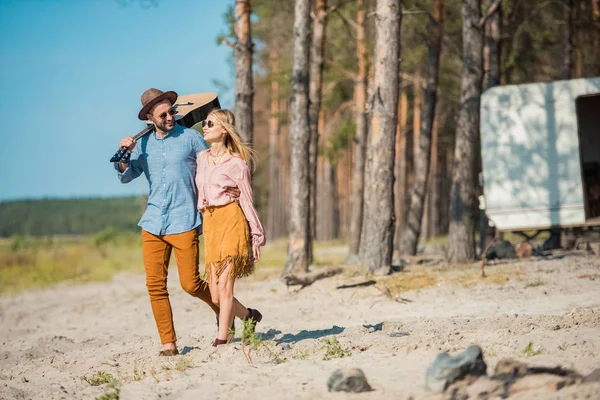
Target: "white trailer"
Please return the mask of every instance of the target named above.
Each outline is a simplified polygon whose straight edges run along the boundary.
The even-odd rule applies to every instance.
[[[486,214],[499,231],[519,231],[600,225],[600,77],[517,85],[497,86],[484,92],[481,99],[481,147],[484,197]]]

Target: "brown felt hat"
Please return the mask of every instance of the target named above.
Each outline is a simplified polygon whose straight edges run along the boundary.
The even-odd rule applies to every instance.
[[[173,91],[164,92],[158,89],[150,88],[143,93],[141,97],[142,108],[138,114],[138,118],[141,120],[147,120],[146,116],[150,111],[154,105],[166,99],[170,101],[172,106],[175,103],[178,97],[177,93]]]

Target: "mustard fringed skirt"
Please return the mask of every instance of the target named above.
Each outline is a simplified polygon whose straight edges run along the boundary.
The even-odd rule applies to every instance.
[[[239,278],[250,275],[253,270],[253,263],[251,259],[250,231],[245,215],[237,202],[233,202],[223,206],[210,206],[203,213],[203,229],[205,253],[205,280],[209,281],[212,276],[212,270],[216,272],[217,279],[231,262],[233,266],[230,271],[230,277]]]

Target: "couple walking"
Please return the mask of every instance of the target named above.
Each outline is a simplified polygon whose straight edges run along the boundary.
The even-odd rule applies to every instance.
[[[144,174],[150,184],[147,208],[139,223],[142,230],[142,248],[147,287],[154,316],[163,348],[159,355],[165,356],[178,355],[176,336],[167,286],[168,267],[171,251],[175,253],[181,286],[189,294],[202,300],[213,309],[217,317],[218,332],[213,346],[225,344],[231,340],[230,327],[234,328],[234,317],[251,321],[254,325],[262,319],[260,312],[242,305],[233,295],[235,279],[251,274],[253,265],[260,257],[260,249],[266,242],[265,234],[253,204],[249,165],[255,162],[255,152],[244,144],[236,128],[234,114],[227,110],[213,109],[202,123],[204,138],[195,130],[186,128],[175,123],[176,111],[173,107],[178,97],[174,91],[165,92],[152,88],[142,94],[142,107],[137,118],[154,123],[155,130],[136,141],[131,137],[122,138],[119,146],[127,148],[131,155],[128,162],[115,163],[120,181],[125,184]],[[199,276],[199,235],[203,231],[205,242],[205,281]]]

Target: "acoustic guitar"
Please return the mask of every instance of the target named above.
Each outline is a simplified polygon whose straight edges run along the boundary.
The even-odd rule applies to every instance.
[[[216,93],[198,93],[179,96],[172,108],[176,110],[175,121],[178,124],[188,128],[192,128],[202,132],[200,125],[201,121],[205,120],[211,110],[221,107]],[[110,162],[128,162],[130,155],[126,147],[122,147],[111,157]],[[133,137],[136,141],[147,134],[154,131],[154,124],[148,122],[148,126]]]

